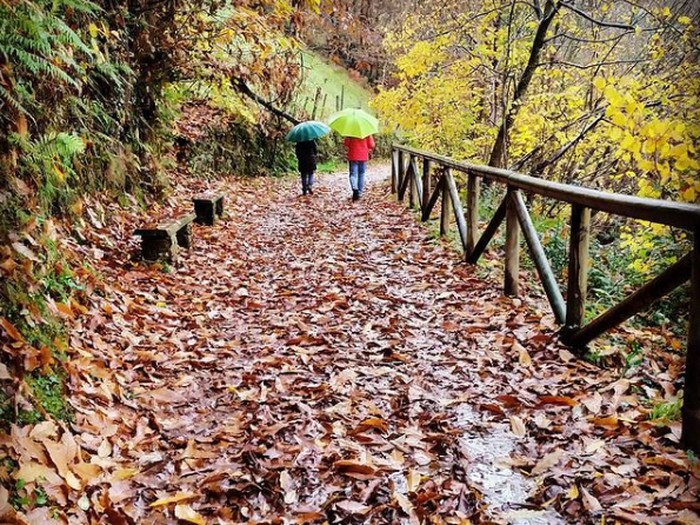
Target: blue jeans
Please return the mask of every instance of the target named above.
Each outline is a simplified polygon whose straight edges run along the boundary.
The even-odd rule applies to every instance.
[[[311,188],[313,184],[314,180],[314,173],[312,172],[310,173],[301,173],[302,185],[303,188]]]
[[[352,191],[356,190],[362,193],[364,189],[365,183],[365,174],[367,165],[367,161],[349,161],[349,178]]]

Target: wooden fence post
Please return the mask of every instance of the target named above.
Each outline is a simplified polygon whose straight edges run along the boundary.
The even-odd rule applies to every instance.
[[[429,159],[424,159],[423,164],[422,192],[423,200],[421,204],[421,210],[425,211],[428,207],[431,194],[431,164]]]
[[[568,278],[567,293],[566,323],[562,335],[565,341],[569,335],[574,333],[584,324],[589,265],[589,249],[591,213],[590,209],[577,205],[572,205],[570,228]]]
[[[409,155],[409,160],[407,170],[407,174],[410,178],[408,183],[409,201],[409,207],[414,210],[416,206],[416,199],[415,176],[414,169],[416,166],[416,159],[414,155]]]
[[[404,169],[404,153],[401,149],[398,152],[397,181],[398,200],[401,201],[403,200],[401,193],[399,190],[403,185]]]
[[[315,120],[316,118],[317,112],[321,97],[322,90],[321,87],[318,87],[314,98],[312,111],[311,120]]]
[[[692,268],[690,298],[690,309],[689,330],[686,355],[684,395],[682,425],[682,444],[700,454],[700,228],[696,228],[694,235],[694,248],[692,254]]]
[[[391,193],[396,195],[398,186],[397,181],[397,154],[396,150],[392,147],[391,154]]]
[[[467,201],[467,227],[465,252],[467,260],[472,256],[478,239],[478,226],[480,187],[480,178],[471,173],[468,176]]]
[[[440,225],[440,235],[445,236],[449,231],[449,224],[451,212],[451,200],[449,192],[449,188],[447,182],[447,173],[444,174],[445,182],[442,186],[441,206]]]
[[[519,288],[520,250],[519,251],[520,229],[516,209],[516,204],[514,200],[514,193],[518,191],[509,186],[507,191],[506,200],[506,231],[505,254],[505,271],[504,294],[511,296],[518,296]]]

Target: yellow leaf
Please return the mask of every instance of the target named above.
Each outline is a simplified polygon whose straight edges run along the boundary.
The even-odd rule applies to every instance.
[[[573,500],[578,498],[580,494],[577,485],[573,484],[567,493],[567,497],[569,500]]]
[[[192,509],[190,505],[182,504],[178,504],[175,508],[175,516],[179,519],[197,525],[206,525],[206,521],[204,517]]]
[[[691,19],[688,17],[686,16],[682,16],[678,18],[678,22],[681,24],[688,25],[691,23]]]
[[[612,120],[615,125],[622,127],[626,127],[628,122],[628,120],[626,116],[620,112],[614,112],[612,116]]]
[[[682,193],[682,197],[684,201],[692,203],[696,201],[697,197],[697,195],[694,187],[689,187]]]
[[[118,469],[113,473],[113,478],[117,480],[123,480],[128,479],[134,476],[140,472],[136,469],[128,468]]]
[[[614,141],[618,141],[622,138],[623,132],[619,127],[612,127],[609,134],[610,138]]]
[[[166,497],[159,499],[149,505],[153,508],[167,505],[173,503],[177,503],[185,501],[190,501],[198,498],[198,495],[193,493],[178,493],[175,495]]]
[[[602,91],[605,87],[606,83],[605,79],[601,77],[598,77],[593,80],[593,84],[597,89]]]
[[[99,29],[98,28],[94,23],[90,23],[88,26],[88,30],[90,35],[93,39],[97,37],[99,33]]]
[[[66,176],[65,174],[57,164],[53,164],[53,168],[59,182],[63,182],[65,180]]]
[[[604,95],[606,99],[612,106],[617,107],[622,107],[625,102],[623,98],[612,85],[608,85],[604,91]]]

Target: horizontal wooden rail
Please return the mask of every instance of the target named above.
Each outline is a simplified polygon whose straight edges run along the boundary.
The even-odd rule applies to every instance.
[[[700,206],[685,203],[643,198],[606,192],[573,185],[549,181],[507,170],[467,163],[425,151],[401,145],[393,145],[394,149],[418,157],[429,160],[436,164],[462,172],[476,174],[486,179],[557,200],[626,217],[692,230],[700,223]]]
[[[700,453],[700,209],[698,205],[634,197],[549,181],[511,171],[461,162],[436,154],[401,145],[394,145],[392,152],[392,189],[402,201],[408,191],[411,208],[420,208],[422,221],[428,221],[440,199],[440,235],[447,235],[451,222],[455,223],[466,261],[476,264],[505,220],[506,224],[504,290],[507,295],[518,295],[520,271],[520,235],[524,237],[539,277],[557,322],[563,326],[559,334],[565,343],[579,348],[633,316],[690,279],[691,283],[691,303],[683,412],[683,443]],[[693,233],[694,249],[674,265],[589,323],[585,325],[586,302],[589,266],[589,242],[592,210],[684,229]],[[568,279],[565,300],[538,235],[522,192],[529,193],[571,204]],[[479,236],[480,179],[502,184],[506,187],[505,196],[489,221],[483,233]],[[460,192],[452,171],[467,173],[466,211],[463,206]],[[433,174],[437,179],[433,185]]]

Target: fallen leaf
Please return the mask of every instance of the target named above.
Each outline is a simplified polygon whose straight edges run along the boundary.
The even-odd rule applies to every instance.
[[[190,505],[186,504],[177,504],[174,513],[177,518],[184,521],[198,525],[206,525],[206,521],[205,518],[195,511]]]
[[[23,342],[24,340],[22,336],[18,330],[6,319],[4,317],[0,317],[0,324],[3,328],[9,337],[14,340],[19,342]]]
[[[585,398],[581,401],[584,406],[594,415],[596,415],[600,412],[603,398],[596,390],[593,395]]]
[[[178,493],[172,496],[161,498],[150,504],[150,508],[154,508],[180,502],[196,500],[199,496],[194,493],[182,492],[184,493]]]
[[[407,488],[408,492],[415,492],[420,485],[421,481],[421,475],[418,471],[414,470],[410,470],[406,478],[407,480]]]
[[[580,490],[584,506],[588,511],[594,513],[599,512],[603,509],[599,501],[584,488],[581,488]]]
[[[532,360],[527,350],[519,342],[515,341],[512,346],[512,349],[518,352],[520,366],[529,367],[532,365]]]
[[[414,506],[406,496],[402,494],[398,493],[394,493],[394,497],[397,503],[402,510],[409,516],[414,510]]]
[[[559,462],[565,451],[558,449],[554,451],[549,453],[539,460],[531,472],[531,474],[536,475],[540,474],[547,471]]]
[[[522,419],[515,415],[510,417],[511,429],[514,435],[521,438],[526,435],[526,427]]]
[[[553,405],[566,406],[574,407],[578,405],[577,401],[569,397],[563,396],[540,396],[539,401],[539,406]]]
[[[335,468],[342,473],[352,477],[358,477],[358,479],[366,479],[369,477],[374,477],[376,474],[376,469],[370,465],[360,463],[350,460],[339,460],[334,463]]]
[[[371,507],[355,501],[348,500],[344,500],[337,503],[336,502],[336,506],[342,510],[351,514],[358,514],[363,515],[367,513],[371,508]]]

